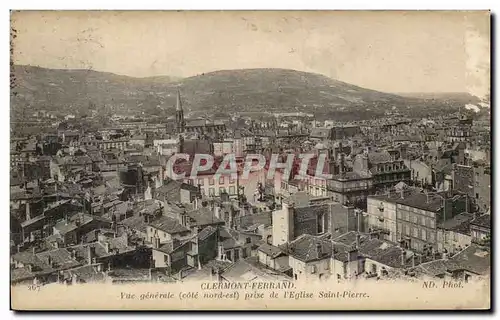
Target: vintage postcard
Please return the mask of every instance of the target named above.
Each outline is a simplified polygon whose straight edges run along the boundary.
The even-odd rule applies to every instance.
[[[10,262],[11,308],[15,310],[461,310],[490,308],[491,243],[490,11],[11,11],[10,202]]]

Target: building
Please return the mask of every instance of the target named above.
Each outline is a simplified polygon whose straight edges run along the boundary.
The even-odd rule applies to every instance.
[[[437,230],[438,252],[446,252],[450,257],[459,252],[471,244],[471,238],[470,223],[473,219],[474,215],[470,213],[461,213],[443,222],[438,223]]]
[[[382,238],[395,243],[399,240],[397,234],[397,229],[396,198],[400,196],[396,194],[388,194],[386,195],[372,195],[367,197],[367,204],[368,226],[373,230],[378,230],[382,231]]]
[[[305,281],[324,280],[328,278],[330,274],[332,265],[332,242],[308,234],[304,234],[288,244],[287,249],[289,253],[289,265],[292,270],[293,279],[297,281]]]
[[[393,187],[401,181],[407,183],[410,181],[411,175],[410,169],[404,164],[404,160],[401,158],[397,158],[389,153],[388,151],[374,151],[361,155],[357,155],[353,167],[353,171],[366,175],[367,171],[372,177],[372,183],[374,190],[383,191],[389,188]]]
[[[480,212],[487,212],[490,207],[491,203],[491,169],[489,165],[485,163],[477,162],[473,164],[474,177],[473,196]]]
[[[222,134],[226,129],[225,124],[217,121],[212,122],[204,119],[200,119],[186,120],[184,117],[183,107],[181,99],[180,93],[178,90],[176,101],[176,134],[187,133],[197,133],[201,135],[215,135]]]
[[[366,201],[368,196],[372,190],[372,179],[371,175],[362,172],[347,172],[336,175],[327,181],[327,186],[329,194],[332,196],[333,200],[342,204],[346,205],[350,204],[363,209],[366,207]]]
[[[455,125],[451,125],[448,131],[447,136],[447,140],[450,142],[465,142],[471,140],[471,131],[473,123],[473,120],[465,115],[461,115],[456,124]]]
[[[445,248],[444,239],[439,240],[437,237],[437,225],[451,219],[459,213],[467,212],[468,201],[461,195],[456,195],[452,197],[444,193],[441,195],[421,193],[415,190],[402,190],[398,193],[388,193],[384,195],[368,197],[368,226],[373,230],[377,230],[382,231],[383,238],[387,240],[400,243],[404,248],[413,250],[417,252],[441,252]],[[448,224],[452,224],[451,220]]]
[[[354,208],[345,206],[327,199],[321,203],[314,203],[307,194],[301,193],[297,193],[283,200],[281,209],[277,210],[272,213],[272,231],[273,239],[272,244],[277,247],[291,241],[304,234],[314,235],[314,236],[328,233],[333,234],[341,234],[350,231],[358,230],[359,226],[359,220]]]
[[[477,243],[482,244],[486,242],[489,245],[491,234],[491,217],[489,214],[485,214],[471,221],[470,226],[472,241],[473,243]]]

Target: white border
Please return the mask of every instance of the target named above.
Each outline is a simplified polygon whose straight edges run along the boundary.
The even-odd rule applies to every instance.
[[[292,0],[284,1],[255,0],[251,1],[224,1],[218,0],[206,1],[200,0],[142,1],[107,1],[97,0],[75,1],[62,1],[52,0],[38,1],[19,0],[2,2],[0,14],[1,20],[1,32],[0,44],[4,47],[0,51],[2,57],[0,66],[2,70],[1,85],[1,99],[2,105],[0,118],[2,122],[0,138],[1,161],[0,165],[3,170],[1,187],[3,191],[2,196],[3,220],[0,226],[4,229],[0,233],[5,237],[1,251],[5,261],[0,263],[1,274],[7,279],[8,270],[8,250],[7,243],[9,231],[9,220],[8,208],[9,188],[7,182],[9,175],[7,170],[9,163],[8,145],[9,137],[9,56],[9,9],[28,10],[75,10],[79,9],[126,10],[223,10],[367,10],[478,10],[491,9],[494,14],[499,12],[499,0],[447,1],[426,0],[414,1],[366,0],[362,1],[358,0],[339,2],[315,0],[301,1]],[[16,315],[10,311],[8,280],[2,281],[1,292],[2,302],[1,319],[12,318]],[[95,319],[105,316],[96,314],[76,314],[71,317],[91,318]],[[290,315],[265,314],[258,314],[259,318],[270,317],[274,319],[284,317],[290,317]],[[169,318],[174,319],[181,315],[168,314],[148,316],[159,319]],[[222,315],[196,314],[189,314],[191,318],[219,317]],[[387,315],[364,314],[364,315],[350,315],[354,318],[359,318],[363,316],[378,317],[386,317]],[[254,317],[258,315],[231,314],[226,316],[249,317]],[[54,314],[36,315],[38,319],[54,317]],[[500,123],[498,110],[495,114],[494,123]],[[500,199],[500,189],[495,188],[495,198]],[[108,315],[108,317],[122,317],[128,315],[122,314]],[[495,140],[494,150],[499,147],[500,139]],[[318,315],[298,314],[297,316],[322,316]],[[412,318],[416,315],[399,315],[394,315]],[[34,318],[35,315],[24,315],[24,318]],[[495,237],[495,245],[498,249],[498,237]],[[499,217],[495,218],[496,223],[494,227],[496,229]],[[127,316],[140,317],[136,313]],[[495,170],[495,179],[500,174]],[[493,89],[498,93],[498,85]],[[495,158],[495,169],[497,164],[497,158]],[[495,273],[499,267],[496,263]],[[493,33],[496,41],[496,32]],[[58,315],[64,317],[68,315]]]

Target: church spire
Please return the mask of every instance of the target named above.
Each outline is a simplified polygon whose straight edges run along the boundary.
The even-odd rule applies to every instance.
[[[177,93],[176,110],[176,129],[177,133],[181,133],[184,132],[185,123],[181,100],[180,96],[180,92],[178,89]]]
[[[177,90],[176,108],[176,111],[182,111],[182,104],[180,94],[180,90]]]

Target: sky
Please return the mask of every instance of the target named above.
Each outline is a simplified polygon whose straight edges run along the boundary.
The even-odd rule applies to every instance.
[[[489,93],[489,67],[490,63],[489,34],[489,14],[484,12],[414,12],[280,11],[256,12],[248,11],[218,12],[186,11],[180,12],[142,11],[138,12],[94,11],[26,11],[14,13],[11,18],[12,25],[16,30],[13,59],[15,63],[62,69],[90,69],[138,77],[165,75],[186,77],[217,70],[252,68],[284,68],[317,73],[363,87],[386,92],[467,92],[481,97]]]

